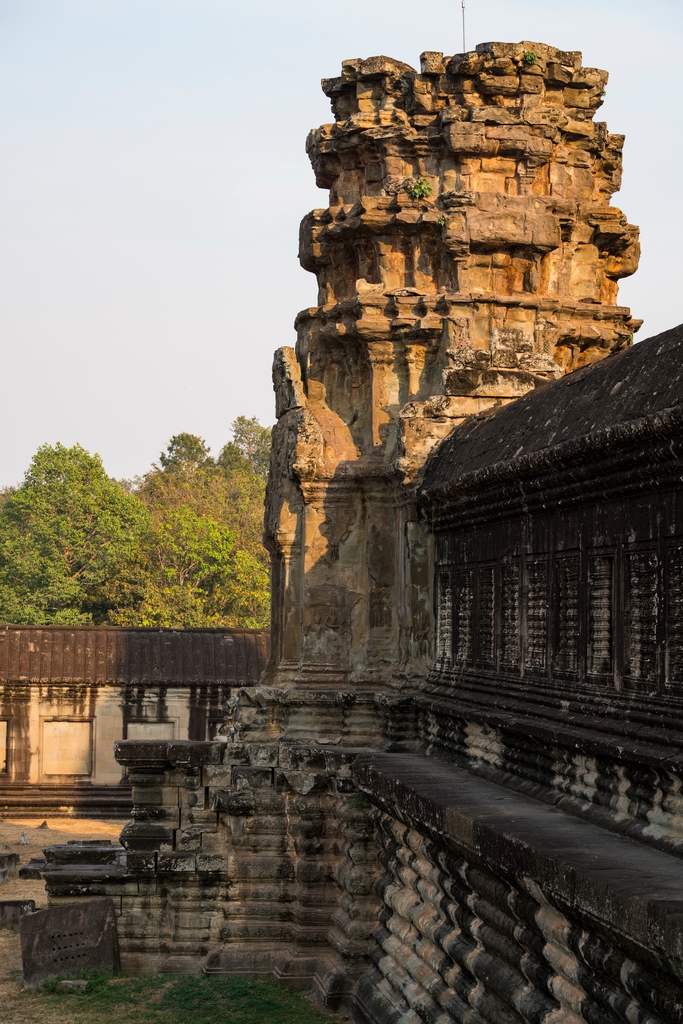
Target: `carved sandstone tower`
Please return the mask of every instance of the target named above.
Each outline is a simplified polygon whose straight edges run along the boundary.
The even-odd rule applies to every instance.
[[[278,686],[370,690],[405,684],[427,670],[433,633],[428,534],[418,520],[413,493],[428,453],[461,419],[507,402],[561,374],[627,346],[640,325],[617,303],[618,279],[635,271],[639,253],[637,230],[609,200],[620,187],[622,139],[592,120],[603,99],[607,73],[581,66],[581,55],[526,41],[519,44],[488,43],[451,59],[430,51],[421,56],[421,72],[385,56],[343,62],[341,77],[322,81],[336,120],[311,133],[307,146],[319,186],[330,189],[330,206],[310,213],[301,225],[300,262],[318,276],[319,306],[299,313],[297,347],[278,350],[274,366],[277,413],[265,535],[273,558],[272,658],[265,682]]]

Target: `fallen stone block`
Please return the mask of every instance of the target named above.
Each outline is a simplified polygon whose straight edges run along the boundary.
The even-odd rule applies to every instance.
[[[63,980],[57,983],[57,989],[61,991],[71,992],[84,991],[88,985],[87,980],[83,979],[66,979],[68,980]]]
[[[40,872],[46,867],[46,858],[44,857],[32,857],[28,863],[19,869],[18,876],[24,880],[38,880],[42,877]]]
[[[116,921],[112,899],[102,899],[62,905],[23,915],[20,920],[21,945],[24,983],[28,986],[33,986],[46,979],[62,975],[75,975],[93,971],[119,971],[120,965]]]
[[[19,863],[19,854],[16,853],[0,852],[0,875],[4,872],[4,878],[1,878],[1,881],[6,881],[8,876],[16,874]]]
[[[0,928],[13,926],[19,923],[21,917],[28,913],[33,913],[35,910],[35,901],[31,899],[21,899],[17,900],[8,900],[0,901]]]

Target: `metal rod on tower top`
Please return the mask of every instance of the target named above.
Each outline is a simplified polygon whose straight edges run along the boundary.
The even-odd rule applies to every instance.
[[[461,0],[462,12],[462,25],[463,53],[467,52],[466,51],[466,39],[465,16],[465,0]]]

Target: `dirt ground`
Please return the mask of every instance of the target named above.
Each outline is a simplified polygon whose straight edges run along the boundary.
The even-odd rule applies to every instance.
[[[17,852],[20,856],[20,868],[34,856],[41,856],[43,848],[48,845],[63,844],[76,840],[110,839],[116,842],[125,822],[70,818],[47,818],[47,827],[40,827],[41,819],[12,817],[0,821],[0,852]],[[2,1007],[14,1005],[19,998],[20,988],[16,980],[21,972],[21,959],[18,929],[0,928],[0,1022],[9,1019]],[[6,883],[0,885],[0,900],[34,899],[37,909],[45,908],[47,904],[44,882],[40,880],[21,880],[18,875],[10,875]],[[24,844],[20,841],[23,832],[29,842]]]

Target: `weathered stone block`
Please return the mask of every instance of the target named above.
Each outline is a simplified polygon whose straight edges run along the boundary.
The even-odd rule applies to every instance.
[[[232,764],[214,765],[205,766],[202,770],[202,782],[205,787],[229,787],[232,782]],[[245,754],[245,764],[248,760]]]
[[[118,844],[114,844],[109,840],[97,840],[95,841],[70,841],[65,844],[48,846],[43,849],[47,866],[58,865],[67,865],[72,866],[81,865],[114,865],[122,863],[124,851],[124,847]]]
[[[326,748],[318,746],[308,746],[304,744],[281,743],[279,753],[279,764],[282,769],[310,771],[316,771],[325,770],[326,766],[325,754]]]
[[[192,853],[183,853],[181,852],[165,853],[160,852],[158,856],[158,872],[160,875],[167,874],[194,874],[196,869],[196,856]]]
[[[181,817],[181,812],[179,806],[153,806],[137,805],[133,807],[132,816],[133,820],[137,823],[156,823],[161,824],[168,828],[175,828],[179,826]]]
[[[182,815],[186,817],[190,812],[205,810],[206,794],[206,790],[203,785],[199,787],[190,789],[181,789],[179,793],[179,803]]]
[[[137,877],[142,876],[155,874],[157,865],[156,853],[152,852],[140,852],[129,850],[126,855],[126,866],[128,873]]]
[[[263,768],[239,766],[233,766],[232,771],[232,785],[238,793],[242,791],[250,789],[255,790],[267,787],[271,787],[273,783],[273,771],[269,768]]]
[[[200,849],[202,842],[202,827],[197,825],[193,826],[192,825],[176,832],[176,849],[179,851],[196,851]]]
[[[238,764],[248,764],[249,761],[246,743],[229,741],[225,745],[225,749],[223,757],[223,764],[227,765]]]
[[[20,924],[23,973],[25,984],[32,986],[47,978],[67,974],[80,974],[84,971],[114,971],[119,969],[119,954],[114,907],[111,900],[91,900],[84,902],[53,907],[22,916]]]
[[[132,797],[134,806],[177,806],[178,802],[178,792],[176,787],[155,785],[144,786],[138,785],[133,785],[132,790]]]
[[[31,913],[35,911],[35,901],[31,899],[20,899],[16,900],[4,900],[0,901],[0,927],[14,927],[19,923],[22,916],[27,913]]]
[[[209,852],[203,852],[197,855],[197,874],[201,873],[208,874],[226,871],[228,866],[227,859],[223,856]]]
[[[441,75],[445,73],[444,56],[442,52],[428,51],[424,51],[420,56],[421,74],[436,74]]]
[[[226,837],[222,830],[216,830],[209,832],[202,830],[201,843],[202,852],[208,854],[224,854],[226,845]]]
[[[138,896],[154,896],[159,894],[159,884],[156,877],[152,878],[146,878],[145,874],[143,874],[138,876]]]
[[[170,765],[168,758],[168,741],[154,741],[118,740],[114,746],[115,757],[118,763],[139,772],[146,771],[156,775],[162,774]]]
[[[164,843],[172,845],[174,836],[173,828],[151,822],[129,822],[124,828],[121,834],[121,843],[126,850],[143,851],[155,851]]]
[[[268,879],[293,880],[295,876],[295,870],[294,865],[289,857],[264,856],[253,857],[249,860],[243,860],[237,865],[233,875],[234,880],[245,880]]]
[[[323,792],[330,788],[330,783],[329,776],[322,772],[316,773],[312,772],[279,770],[275,774],[275,784],[280,786],[285,785],[291,788],[295,793],[303,795],[316,792]]]
[[[168,775],[169,785],[177,786],[180,800],[180,794],[183,790],[196,789],[202,785],[201,776],[202,769],[199,765],[192,767],[184,767],[174,768]]]
[[[192,808],[183,814],[183,825],[189,824],[202,825],[206,830],[211,831],[217,826],[218,820],[216,810]],[[207,803],[210,803],[210,790],[207,794]]]
[[[9,875],[16,874],[19,861],[19,855],[15,853],[0,853],[0,877],[4,876],[2,880],[6,880]]]
[[[161,770],[157,771],[151,771],[143,768],[139,769],[134,765],[128,765],[126,772],[126,780],[132,786],[143,788],[144,787],[162,787],[168,784],[169,773]]]
[[[20,878],[25,880],[29,879],[36,880],[41,878],[41,870],[46,864],[46,857],[33,857],[27,864],[20,868],[18,873]]]
[[[254,810],[254,803],[252,791],[246,789],[238,793],[232,789],[213,789],[209,791],[210,808],[218,814],[223,813],[230,815],[241,816],[252,814]]]
[[[278,765],[279,745],[276,743],[247,743],[247,749],[250,765],[254,767],[273,767]]]
[[[221,763],[224,751],[224,743],[209,741],[204,742],[189,740],[187,741],[176,741],[168,744],[168,761],[178,769],[190,770],[203,765]]]

